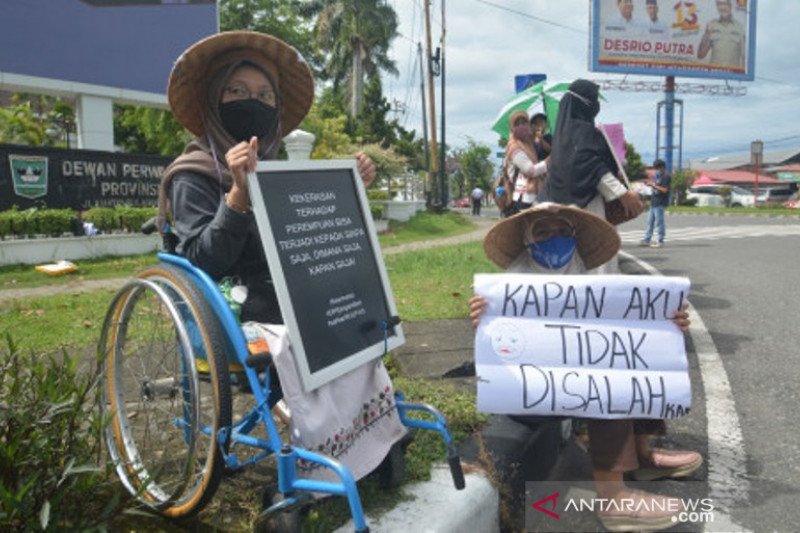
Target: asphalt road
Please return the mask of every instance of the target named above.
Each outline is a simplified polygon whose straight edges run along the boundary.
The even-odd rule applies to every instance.
[[[731,484],[721,489],[743,489],[730,503],[730,517],[734,524],[753,531],[796,531],[800,522],[800,442],[794,439],[796,428],[800,427],[798,349],[798,319],[800,315],[800,218],[667,215],[667,245],[661,249],[636,247],[636,243],[644,227],[644,218],[619,227],[625,250],[667,275],[688,276],[692,282],[691,302],[706,327],[727,376],[734,407],[724,421],[705,419],[720,412],[720,406],[709,398],[704,385],[712,386],[713,376],[693,376],[694,408],[691,416],[671,425],[671,439],[686,447],[696,444],[708,455],[710,448],[723,449],[739,426],[743,441],[732,453],[740,453],[743,461],[737,464],[731,457],[706,455],[709,469],[720,463],[734,466],[734,471],[720,477],[708,476],[709,484]],[[690,363],[697,368],[697,352],[690,343]],[[720,428],[729,428],[729,434],[713,434]],[[692,340],[696,342],[702,332],[692,331]]]

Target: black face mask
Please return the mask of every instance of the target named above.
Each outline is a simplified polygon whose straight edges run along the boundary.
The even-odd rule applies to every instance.
[[[236,141],[247,141],[254,136],[260,139],[274,129],[277,113],[276,108],[268,105],[256,99],[246,99],[221,103],[219,107],[221,121],[224,128]]]

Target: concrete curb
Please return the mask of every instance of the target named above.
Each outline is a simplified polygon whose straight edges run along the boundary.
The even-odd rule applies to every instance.
[[[409,499],[398,504],[380,516],[368,514],[366,518],[370,531],[384,533],[406,533],[410,531],[421,533],[461,533],[465,532],[494,533],[499,531],[499,495],[497,490],[484,475],[476,473],[465,474],[465,488],[459,491],[454,488],[448,465],[435,465],[431,473],[431,480],[412,484],[404,487],[403,494]],[[353,532],[354,528],[352,520],[337,530],[336,533]]]

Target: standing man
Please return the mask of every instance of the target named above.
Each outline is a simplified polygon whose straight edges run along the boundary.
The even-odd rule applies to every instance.
[[[647,229],[639,246],[651,246],[655,248],[664,247],[665,229],[664,211],[669,202],[671,182],[671,178],[666,171],[666,165],[663,160],[657,159],[653,164],[655,171],[654,178],[647,183],[652,189],[651,204],[647,222]],[[658,228],[658,241],[651,244],[651,240],[653,233],[655,224]]]
[[[484,191],[476,185],[476,187],[472,190],[471,194],[472,208],[472,215],[476,216],[480,216],[481,206]]]
[[[711,52],[709,63],[716,66],[736,67],[741,69],[745,69],[745,41],[746,35],[744,27],[733,18],[731,0],[716,0],[716,6],[719,13],[719,19],[710,21],[707,25],[698,48],[698,59],[703,59]]]

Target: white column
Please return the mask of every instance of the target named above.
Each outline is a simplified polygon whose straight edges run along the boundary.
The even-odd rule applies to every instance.
[[[315,138],[314,134],[298,129],[296,129],[284,138],[284,142],[289,160],[309,160]]]
[[[113,101],[108,98],[83,94],[78,97],[76,115],[77,120],[78,148],[110,151],[114,151],[113,122]]]

